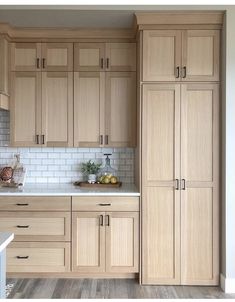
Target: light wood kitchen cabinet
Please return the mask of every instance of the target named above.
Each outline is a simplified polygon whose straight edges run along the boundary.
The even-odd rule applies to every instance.
[[[11,146],[47,146],[64,147],[73,145],[73,84],[72,73],[68,72],[12,72],[11,79],[12,88],[11,89],[11,111],[12,113],[10,122],[11,124]]]
[[[9,45],[8,41],[4,38],[0,36],[0,109],[3,109],[8,110],[9,108],[9,58],[8,53]]]
[[[73,71],[73,43],[11,43],[11,71]]]
[[[89,147],[103,146],[118,147],[135,147],[136,141],[136,73],[132,72],[92,72],[80,72],[74,74],[74,146]]]
[[[219,30],[144,30],[143,37],[143,81],[203,81],[219,81],[219,41],[220,35]]]
[[[73,146],[73,74],[70,72],[43,72],[42,75],[42,133],[41,144],[48,146],[61,147],[69,147]]]
[[[136,43],[74,43],[74,70],[77,71],[136,71]]]
[[[143,164],[142,168],[143,182],[142,218],[143,234],[143,270],[142,280],[144,284],[162,284],[217,285],[219,281],[218,253],[219,249],[218,242],[219,231],[218,226],[218,179],[219,159],[218,155],[219,145],[219,120],[218,116],[219,104],[218,84],[145,84],[143,88],[143,149],[142,158]]]
[[[27,146],[29,147],[36,146],[39,141],[39,134],[41,134],[41,77],[40,73],[36,72],[11,72],[11,105],[10,134],[11,146]]]

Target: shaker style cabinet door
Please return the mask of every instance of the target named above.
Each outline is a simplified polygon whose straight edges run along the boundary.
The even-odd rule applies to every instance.
[[[220,37],[219,30],[187,30],[183,32],[182,47],[182,80],[189,81],[219,81],[219,68],[220,46],[219,39]]]
[[[43,72],[42,75],[42,132],[41,141],[42,145],[54,147],[73,147],[73,72]]]
[[[143,81],[178,81],[180,78],[181,54],[181,30],[144,30],[143,35]]]
[[[105,67],[105,43],[75,43],[74,46],[74,71],[104,71]]]
[[[106,72],[106,85],[105,108],[105,133],[104,144],[111,147],[134,147],[136,144],[136,78],[136,72]]]
[[[11,43],[11,71],[40,71],[41,69],[41,43]]]
[[[11,122],[10,130],[11,138],[10,136],[11,146],[21,146],[28,147],[35,146],[40,143],[39,140],[39,136],[41,133],[41,73],[35,72],[11,72],[11,87],[10,106],[11,115],[10,124]]]
[[[106,272],[121,272],[125,273],[138,272],[139,270],[139,212],[106,212],[105,220],[106,228]]]
[[[143,123],[142,134],[143,140],[142,161],[144,164],[142,168],[143,186],[142,211],[142,280],[143,284],[180,284],[180,193],[179,188],[180,168],[180,84],[143,84]]]
[[[134,43],[106,43],[106,49],[105,53],[106,55],[105,67],[107,71],[136,71],[136,44]]]
[[[217,285],[219,281],[219,229],[218,225],[219,213],[218,177],[219,173],[218,168],[219,164],[219,86],[216,84],[207,84],[186,84],[182,85],[181,122],[181,153],[181,172],[183,180],[181,194],[181,278],[182,284],[191,285]]]
[[[103,144],[104,140],[104,115],[105,81],[105,76],[104,72],[75,72],[74,75],[74,147],[98,147]]]
[[[104,222],[105,212],[73,212],[72,221],[73,234],[72,243],[72,271],[85,272],[105,272],[105,227]]]
[[[42,43],[42,57],[41,66],[42,70],[51,71],[73,71],[73,43]]]

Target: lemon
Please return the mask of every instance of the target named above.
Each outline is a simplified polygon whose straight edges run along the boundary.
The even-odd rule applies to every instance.
[[[112,176],[110,180],[110,181],[112,184],[116,184],[118,180],[117,181],[117,177],[113,176]]]
[[[111,183],[110,182],[110,179],[107,177],[104,178],[104,183],[107,184]]]

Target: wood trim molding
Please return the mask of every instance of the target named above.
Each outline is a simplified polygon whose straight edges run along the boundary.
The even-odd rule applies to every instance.
[[[101,38],[110,39],[133,39],[135,36],[135,32],[130,28],[98,28],[42,28],[38,28],[28,27],[30,28],[22,27],[14,27],[7,23],[0,23],[0,33],[8,35],[12,39],[22,38],[31,39],[47,39],[51,38],[56,39],[103,39]]]
[[[225,11],[170,11],[172,12],[166,11],[161,11],[159,12],[143,12],[135,13],[136,23],[139,29],[141,29],[141,26],[152,25],[203,25],[223,25],[223,18]]]

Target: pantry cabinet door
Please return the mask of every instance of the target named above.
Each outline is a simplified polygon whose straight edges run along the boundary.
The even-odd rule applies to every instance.
[[[105,80],[105,76],[104,72],[75,72],[74,75],[74,147],[98,147],[103,145],[104,139],[104,116]]]
[[[182,65],[183,69],[182,76],[182,80],[187,81],[219,81],[219,68],[220,46],[220,35],[219,30],[187,30],[183,32],[182,47]]]
[[[104,145],[112,147],[135,147],[136,143],[136,76],[136,72],[106,72],[106,86],[105,109],[105,136]]]
[[[73,71],[73,43],[42,43],[42,69],[48,71]]]
[[[143,81],[180,81],[179,69],[181,65],[181,30],[144,30],[143,33]]]
[[[218,189],[219,183],[219,88],[217,84],[207,84],[188,84],[182,85],[181,126],[182,139],[181,151],[181,172],[183,181],[181,195],[181,258],[182,284],[191,285],[219,285],[219,194]]]
[[[42,139],[42,144],[49,147],[73,147],[73,72],[43,72],[42,75]]]
[[[106,43],[106,52],[105,50],[106,58],[106,63],[105,61],[107,71],[136,71],[136,44],[134,43]]]
[[[105,218],[106,216],[106,272],[121,272],[125,273],[138,272],[139,270],[139,216],[138,212],[107,212]]]
[[[11,72],[11,85],[10,108],[11,115],[10,124],[10,136],[11,146],[22,146],[26,147],[35,146],[40,143],[39,138],[40,133],[41,135],[41,72]]]
[[[104,219],[105,213],[101,212],[73,212],[72,217],[72,227],[73,231],[72,246],[72,271],[85,272],[105,272],[105,232]]]
[[[104,71],[105,67],[105,43],[75,43],[74,46],[74,71]]]
[[[36,71],[41,70],[41,43],[11,43],[11,71]]]

